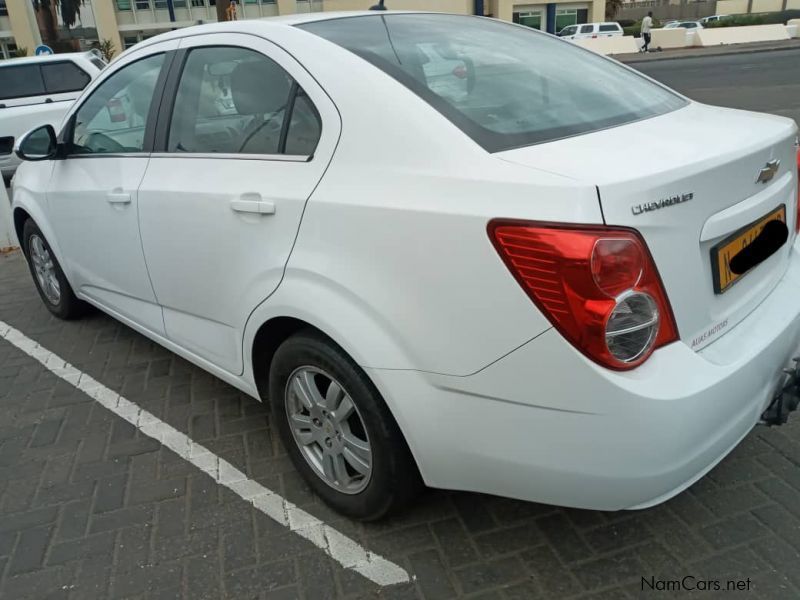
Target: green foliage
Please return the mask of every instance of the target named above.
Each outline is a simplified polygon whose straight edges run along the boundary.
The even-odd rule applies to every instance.
[[[27,47],[18,47],[12,51],[11,52],[12,57],[20,58],[23,57],[27,57],[28,55],[28,51]]]
[[[106,61],[106,62],[110,62],[115,54],[116,50],[115,45],[113,41],[109,39],[103,39],[99,44],[98,48],[101,53]]]
[[[640,37],[641,31],[641,21],[629,26],[623,27],[623,31],[625,36],[629,36]]]
[[[704,27],[711,28],[757,25],[770,24],[784,24],[789,20],[795,18],[800,18],[800,10],[789,10],[769,13],[761,13],[732,15],[720,20],[706,24]]]

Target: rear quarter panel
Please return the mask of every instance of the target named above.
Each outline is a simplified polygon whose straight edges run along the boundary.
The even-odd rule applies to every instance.
[[[312,73],[335,103],[342,117],[342,137],[327,172],[309,200],[283,282],[270,299],[257,308],[249,321],[245,344],[250,344],[260,324],[275,316],[291,316],[307,320],[332,337],[363,367],[409,369],[461,375],[473,373],[551,327],[504,266],[488,238],[486,226],[493,217],[586,223],[603,222],[595,187],[531,168],[507,163],[486,152],[421,99],[390,77],[350,53],[303,31],[288,48]]]

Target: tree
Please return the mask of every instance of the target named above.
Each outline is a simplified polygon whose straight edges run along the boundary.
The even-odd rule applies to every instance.
[[[33,6],[42,23],[46,40],[50,42],[58,40],[58,27],[57,20],[54,13],[54,9],[58,9],[65,27],[68,29],[74,26],[80,16],[80,8],[84,3],[85,0],[32,0]]]
[[[606,0],[605,11],[605,17],[610,20],[615,18],[618,12],[622,8],[623,0]]]
[[[63,22],[67,28],[73,27],[80,16],[80,9],[86,0],[32,0],[34,8],[37,12],[42,8],[48,9],[52,6],[60,10],[61,17]]]
[[[113,41],[109,39],[103,39],[99,44],[98,48],[101,53],[107,62],[111,61],[116,52],[115,45]]]
[[[227,21],[227,10],[230,4],[230,0],[217,0],[216,4],[217,20],[219,22]]]

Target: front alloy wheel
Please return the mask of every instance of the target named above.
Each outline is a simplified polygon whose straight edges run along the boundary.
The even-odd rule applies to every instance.
[[[23,226],[21,241],[33,280],[46,308],[55,316],[62,319],[69,319],[81,316],[85,311],[86,305],[76,297],[53,251],[43,233],[32,219],[27,219]]]
[[[37,234],[32,234],[29,241],[30,255],[35,276],[41,290],[47,301],[56,307],[60,302],[61,296],[60,285],[56,273],[55,264],[51,256],[49,251],[41,237]]]

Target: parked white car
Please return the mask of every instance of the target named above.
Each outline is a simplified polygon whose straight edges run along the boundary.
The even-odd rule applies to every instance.
[[[607,37],[623,36],[624,32],[619,23],[613,22],[599,22],[595,23],[587,23],[567,26],[557,33],[558,37],[571,40],[577,39]]]
[[[15,140],[27,131],[40,125],[47,124],[57,127],[78,95],[106,65],[99,53],[92,51],[12,59],[0,61],[0,171],[5,178],[12,176],[20,161],[13,152]]]
[[[723,20],[729,17],[729,15],[720,14],[718,15],[714,15],[706,17],[699,19],[699,22],[703,25],[710,23],[716,22],[720,20]]]
[[[698,21],[674,21],[664,25],[663,29],[670,29],[681,28],[689,30],[691,32],[698,30],[703,29],[702,23]]]
[[[78,98],[58,138],[51,125],[33,130],[17,149],[24,162],[15,177],[12,216],[44,305],[58,318],[76,318],[90,303],[242,391],[272,404],[272,420],[295,465],[313,489],[338,511],[362,519],[376,518],[410,500],[421,483],[570,506],[612,510],[656,505],[685,489],[718,463],[760,421],[779,425],[796,406],[800,339],[800,245],[798,241],[797,128],[792,119],[700,105],[620,64],[539,32],[490,19],[440,14],[364,13],[298,15],[189,27],[146,40],[124,53]],[[467,68],[465,89],[442,84],[442,74]]]

